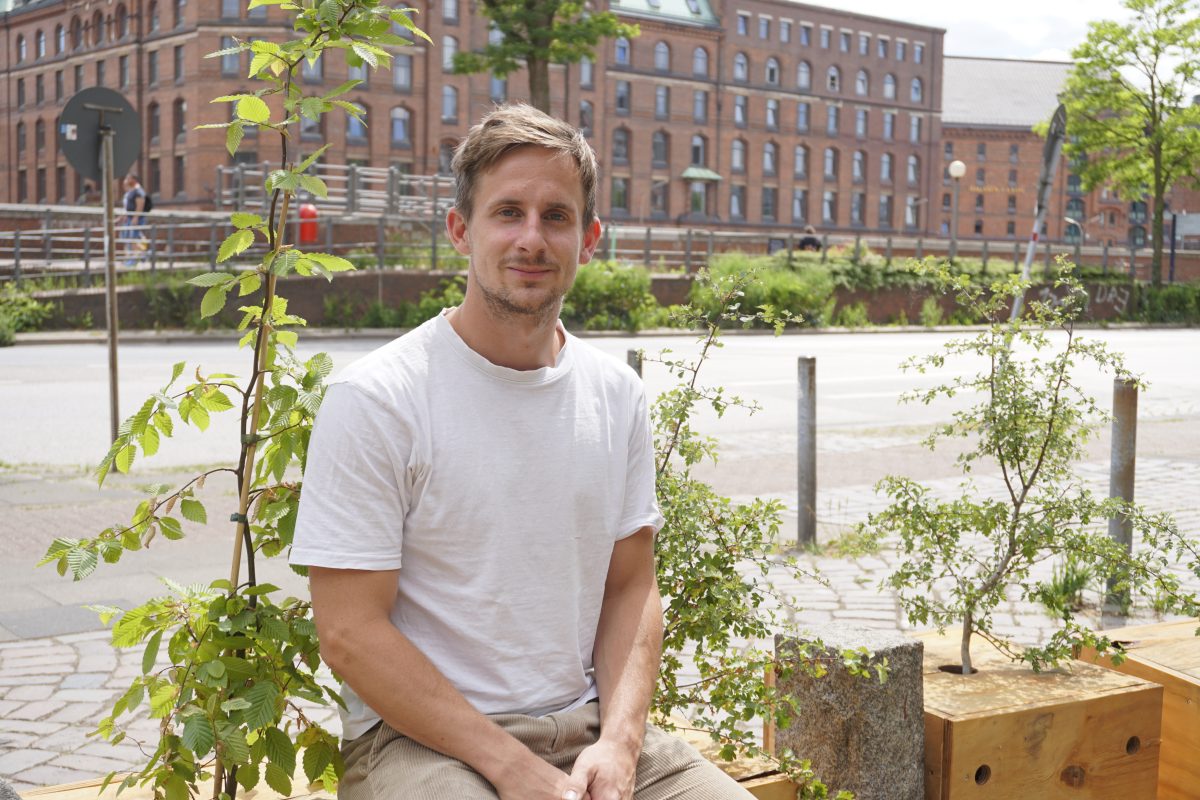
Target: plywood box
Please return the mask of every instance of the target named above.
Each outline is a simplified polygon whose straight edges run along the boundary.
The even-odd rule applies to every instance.
[[[1081,657],[1122,673],[1158,683],[1164,687],[1162,715],[1162,743],[1159,765],[1158,800],[1197,800],[1200,796],[1200,638],[1195,635],[1200,624],[1195,619],[1117,629],[1104,632],[1112,639],[1125,645],[1129,656],[1121,665],[1113,665],[1108,657],[1098,658],[1094,652],[1085,650]]]
[[[939,668],[960,663],[957,632],[953,639],[935,634],[920,634],[925,643],[924,676],[926,753],[925,800],[1059,800],[1155,800],[1160,739],[1162,686],[1077,661],[1060,670],[1035,673],[1025,664],[1013,663],[977,638],[971,652],[978,672],[966,677]]]

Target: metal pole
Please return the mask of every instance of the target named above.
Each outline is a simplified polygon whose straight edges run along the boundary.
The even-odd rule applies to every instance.
[[[827,263],[828,253],[828,234],[823,234],[821,244],[821,263],[823,264]]]
[[[51,212],[48,208],[44,215],[42,235],[43,235],[43,260],[47,266],[51,263],[52,243],[50,230],[52,221]]]
[[[85,285],[90,287],[92,283],[91,268],[91,227],[89,226],[84,228],[83,233],[83,255],[84,281]]]
[[[1106,239],[1103,245],[1102,252],[1102,265],[1103,273],[1107,275],[1109,268],[1109,245]]]
[[[1047,271],[1049,271],[1052,265],[1052,258],[1050,241],[1047,239],[1044,244],[1044,257],[1045,259],[1044,264]]]
[[[157,224],[152,222],[150,226],[149,255],[149,263],[151,275],[156,272],[157,260]]]
[[[215,270],[217,266],[217,258],[218,254],[217,241],[217,226],[214,225],[209,228],[210,233],[209,240],[209,263],[211,268]],[[298,241],[298,226],[297,229],[297,237],[295,241]]]
[[[384,266],[385,252],[384,221],[382,214],[378,219],[377,223],[376,238],[377,269],[382,270]]]
[[[691,272],[692,250],[692,243],[693,231],[689,226],[686,233],[685,254],[685,272]]]
[[[1113,392],[1113,414],[1110,471],[1110,498],[1119,498],[1130,504],[1134,498],[1136,450],[1137,405],[1138,395],[1136,382],[1119,379],[1114,379]],[[1132,552],[1132,522],[1126,515],[1109,519],[1109,536],[1129,554]],[[1121,609],[1128,607],[1129,597],[1128,587],[1118,588],[1116,579],[1110,577],[1107,583],[1107,603]]]
[[[640,377],[642,377],[643,363],[643,352],[639,349],[629,349],[627,352],[627,363],[635,372]]]
[[[650,269],[651,243],[651,238],[652,234],[651,227],[647,226],[645,230],[645,236],[643,252],[643,261],[646,269]]]
[[[793,268],[794,238],[794,234],[789,233],[787,248],[788,246],[787,264],[789,269]]]
[[[957,256],[958,248],[959,203],[959,199],[961,178],[954,178],[953,206],[952,213],[951,231],[950,260],[952,264]],[[958,165],[951,165],[957,168]]]
[[[857,265],[860,261],[861,255],[861,234],[856,234],[852,262]]]
[[[711,263],[715,247],[715,233],[713,230],[709,230],[707,239],[706,250],[706,258],[705,263],[706,267]]]
[[[21,280],[21,229],[14,229],[14,281],[19,287]]]
[[[893,238],[889,235],[886,239],[886,248],[885,252],[886,258],[886,265],[891,266],[893,259]]]
[[[1013,259],[1014,267],[1020,263],[1020,242],[1015,242],[1013,252]]]
[[[1176,236],[1177,214],[1172,212],[1170,248],[1169,272],[1168,283],[1175,283],[1176,255],[1177,238]]]
[[[325,226],[325,247],[327,253],[333,253],[334,232],[333,231],[335,217],[331,216],[324,220]]]
[[[815,385],[816,357],[802,356],[798,358],[798,449],[797,453],[798,487],[797,509],[798,529],[798,545],[803,548],[816,545],[816,396]]]
[[[923,239],[919,237],[916,243],[916,248],[915,257],[919,260],[923,258]]]
[[[104,242],[106,285],[106,317],[108,353],[110,414],[110,435],[112,442],[117,439],[119,426],[118,383],[118,340],[119,320],[116,285],[115,256],[116,237],[112,190],[115,171],[112,128],[102,124],[100,128],[102,155],[102,202],[104,210],[105,232]]]
[[[168,264],[169,268],[174,268],[175,252],[175,222],[172,218],[168,224],[167,252],[168,258]]]

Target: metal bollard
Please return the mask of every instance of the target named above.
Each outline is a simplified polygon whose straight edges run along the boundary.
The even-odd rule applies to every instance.
[[[686,232],[685,251],[684,264],[685,272],[689,273],[693,270],[691,265],[692,259],[693,231],[689,226]]]
[[[650,226],[647,226],[645,230],[645,235],[643,251],[643,262],[646,269],[650,269],[651,247],[651,243],[652,231]]]
[[[149,230],[149,241],[148,245],[149,259],[149,268],[152,275],[156,272],[157,262],[157,227],[156,223],[151,223]]]
[[[19,286],[21,282],[21,230],[18,228],[14,230],[13,250],[14,262],[14,281],[15,285]]]
[[[1131,503],[1134,498],[1136,455],[1136,438],[1138,393],[1136,382],[1119,379],[1114,379],[1112,437],[1110,467],[1110,498],[1118,498]],[[1109,520],[1108,528],[1110,537],[1128,553],[1132,553],[1132,522],[1124,515]],[[1106,604],[1115,609],[1128,608],[1129,598],[1128,588],[1117,590],[1115,579],[1109,578],[1107,586]]]
[[[640,377],[642,377],[643,371],[643,352],[639,349],[629,349],[627,352],[627,363],[635,372]]]
[[[886,249],[885,251],[886,265],[891,266],[893,259],[893,240],[891,236],[886,237]]]
[[[919,260],[923,259],[924,255],[923,251],[924,247],[922,238],[918,238],[916,244],[916,248],[915,257]]]
[[[816,358],[802,355],[798,360],[798,394],[797,457],[798,495],[797,499],[798,545],[803,548],[816,545],[816,388],[815,384]]]

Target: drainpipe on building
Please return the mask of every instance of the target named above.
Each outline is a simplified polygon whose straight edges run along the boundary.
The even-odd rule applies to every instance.
[[[11,25],[10,12],[3,12],[3,35],[5,43],[5,61],[3,68],[5,99],[5,108],[4,131],[14,131],[15,125],[12,121],[14,115],[13,111],[11,55],[12,51],[11,36]],[[5,162],[9,165],[6,170],[8,177],[5,187],[6,200],[12,203],[15,199],[14,185],[15,167],[17,161],[15,154],[15,136],[6,136],[6,145],[5,150],[10,153],[5,158]]]
[[[136,17],[135,60],[136,94],[134,105],[137,114],[142,123],[143,146],[139,146],[138,161],[138,174],[143,184],[148,186],[149,177],[146,169],[147,163],[147,145],[148,139],[145,121],[144,87],[143,74],[143,61],[145,26],[145,8],[147,0],[142,0],[138,3]],[[157,187],[159,191],[161,196],[161,187]]]
[[[723,123],[723,118],[722,114],[724,50],[726,33],[723,26],[718,34],[717,47],[716,82],[714,94],[715,128],[713,143],[711,148],[714,152],[714,171],[720,174],[721,170],[721,138]],[[719,214],[720,204],[718,196],[713,196],[712,201],[712,213],[705,215],[714,221],[719,221]],[[685,186],[685,207],[690,210],[690,186]],[[714,182],[714,195],[719,195],[720,182]],[[687,145],[690,159],[690,139]]]

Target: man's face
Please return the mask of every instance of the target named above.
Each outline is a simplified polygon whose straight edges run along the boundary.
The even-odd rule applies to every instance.
[[[509,153],[476,180],[472,216],[469,223],[453,208],[446,221],[449,235],[458,252],[470,257],[467,302],[482,301],[495,316],[509,319],[532,317],[540,321],[558,314],[561,301],[573,283],[578,265],[589,262],[601,235],[599,221],[583,226],[584,197],[578,170],[572,159],[537,146],[524,146]]]
[[[124,181],[124,186],[126,190],[131,190],[137,185],[137,181],[131,177],[127,177]]]

